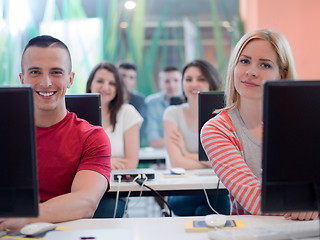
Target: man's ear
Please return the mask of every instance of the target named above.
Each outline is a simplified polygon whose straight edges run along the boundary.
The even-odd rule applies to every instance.
[[[19,76],[21,84],[24,84],[24,77],[23,73],[20,73]]]
[[[69,76],[69,81],[67,87],[68,88],[70,88],[72,86],[75,74],[74,72],[71,72]]]

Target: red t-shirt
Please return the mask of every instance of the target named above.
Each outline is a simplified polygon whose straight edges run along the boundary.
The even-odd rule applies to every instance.
[[[111,147],[109,139],[102,127],[90,125],[87,121],[77,118],[76,114],[68,112],[65,118],[58,123],[48,128],[36,127],[37,155],[38,176],[40,200],[42,202],[46,201],[54,197],[71,192],[71,186],[76,173],[81,170],[90,170],[95,171],[105,176],[110,184],[110,167]]]

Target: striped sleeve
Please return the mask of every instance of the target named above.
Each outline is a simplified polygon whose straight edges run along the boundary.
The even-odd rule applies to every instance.
[[[260,209],[260,181],[252,172],[247,165],[242,156],[242,148],[240,142],[237,137],[231,121],[226,111],[222,112],[214,118],[210,119],[203,127],[200,134],[201,142],[214,171],[229,191],[231,199],[233,202],[233,214],[241,214],[250,213],[256,215],[261,214]]]

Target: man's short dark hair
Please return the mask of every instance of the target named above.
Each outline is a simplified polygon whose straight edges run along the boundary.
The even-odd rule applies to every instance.
[[[52,47],[56,47],[60,48],[65,49],[68,55],[69,59],[69,73],[71,72],[72,66],[71,59],[71,55],[67,46],[61,41],[60,40],[48,35],[43,35],[32,38],[29,42],[28,42],[24,49],[21,60],[21,68],[23,73],[23,57],[26,51],[29,47],[38,47],[45,48]]]
[[[118,66],[118,68],[122,68],[124,69],[137,71],[136,68],[135,64],[134,64],[130,62],[121,62]]]
[[[180,71],[177,67],[173,66],[168,66],[162,71],[164,72],[168,72],[177,71],[181,72]]]

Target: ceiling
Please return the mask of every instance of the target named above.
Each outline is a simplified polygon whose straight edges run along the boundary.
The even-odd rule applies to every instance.
[[[231,19],[237,14],[237,6],[238,0],[217,0],[213,1],[209,0],[145,0],[146,15],[145,17],[146,23],[151,22],[158,22],[160,18],[166,3],[170,4],[169,5],[167,21],[181,21],[182,17],[185,16],[192,19],[197,12],[198,16],[198,21],[212,21],[211,14],[212,16],[211,2],[216,2],[221,21],[226,20],[226,12],[229,14]],[[29,0],[30,11],[34,20],[38,23],[42,21],[47,1],[48,0]],[[97,17],[97,7],[99,0],[80,0],[81,3],[86,14],[89,18]],[[60,13],[61,15],[63,11],[63,2],[66,0],[55,0]],[[3,0],[4,6],[4,17],[6,16],[9,0]],[[105,11],[107,14],[109,5],[111,0],[104,0]],[[126,0],[118,0],[119,8],[120,12]]]

